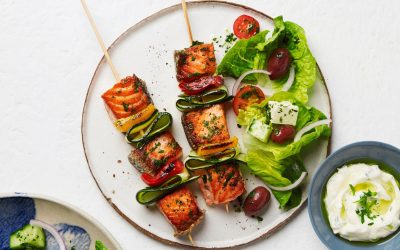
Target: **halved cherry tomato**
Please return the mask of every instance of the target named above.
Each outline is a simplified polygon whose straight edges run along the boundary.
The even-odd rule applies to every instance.
[[[152,187],[155,186],[159,186],[172,177],[183,172],[184,166],[182,162],[183,161],[177,160],[166,164],[155,176],[149,175],[151,174],[144,173],[141,175],[141,179],[148,185]]]
[[[179,83],[179,86],[184,93],[188,95],[195,95],[200,93],[208,89],[221,86],[224,84],[224,80],[222,76],[204,76],[192,82],[187,82],[189,83],[183,82]]]
[[[295,127],[291,125],[277,125],[273,130],[271,136],[272,141],[279,144],[282,144],[294,138],[296,133]]]
[[[260,26],[257,20],[250,16],[246,15],[240,15],[235,21],[233,25],[234,34],[240,39],[247,39],[253,36],[259,32],[260,28]]]
[[[239,111],[239,109],[244,109],[248,106],[255,103],[261,103],[264,99],[265,101],[265,96],[261,89],[255,86],[251,85],[246,85],[239,89],[233,100],[233,108],[236,115],[238,115]]]

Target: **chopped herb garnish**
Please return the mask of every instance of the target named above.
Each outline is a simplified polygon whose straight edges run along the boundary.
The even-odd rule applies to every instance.
[[[201,45],[205,43],[195,40],[192,42],[192,46]]]
[[[362,225],[365,221],[365,216],[371,220],[375,219],[378,215],[373,215],[372,212],[372,207],[376,205],[378,201],[376,197],[374,197],[378,194],[369,190],[367,192],[363,192],[363,193],[358,201],[355,202],[359,204],[359,208],[356,211],[356,213],[360,218]]]
[[[123,107],[125,112],[128,112],[129,110],[129,104],[128,104],[124,102],[122,102]]]

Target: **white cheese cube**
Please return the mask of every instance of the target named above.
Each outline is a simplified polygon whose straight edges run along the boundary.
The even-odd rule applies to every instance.
[[[298,115],[299,107],[295,105],[288,101],[277,102],[275,101],[269,101],[268,103],[268,107],[270,111],[271,119],[271,123],[276,124],[280,124],[291,125],[295,126],[296,124]]]

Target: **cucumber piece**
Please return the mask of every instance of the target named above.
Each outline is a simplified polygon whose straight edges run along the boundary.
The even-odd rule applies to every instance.
[[[265,143],[267,143],[269,139],[270,135],[272,131],[272,127],[269,125],[260,120],[256,119],[253,119],[246,131],[247,133],[261,141]]]
[[[46,237],[43,229],[39,227],[30,225],[30,224],[25,225],[25,226],[11,234],[10,239],[10,249],[45,249],[46,245]]]
[[[127,132],[126,136],[126,140],[130,143],[134,143],[138,148],[140,148],[149,140],[160,134],[172,126],[172,117],[170,113],[166,112],[161,112],[157,114],[157,115],[153,120],[152,118],[152,123],[147,127],[145,132],[143,134],[137,133],[132,134]]]
[[[148,187],[141,190],[137,192],[136,196],[136,200],[141,204],[143,205],[147,205],[153,203],[158,200],[159,200],[170,193],[183,186],[192,182],[200,177],[201,176],[195,176],[188,179],[179,181],[166,186],[156,187]]]

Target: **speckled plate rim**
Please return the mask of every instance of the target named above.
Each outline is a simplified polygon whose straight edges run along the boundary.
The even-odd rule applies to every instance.
[[[320,173],[325,170],[323,165],[329,164],[333,160],[339,155],[348,150],[352,148],[361,147],[379,147],[393,152],[400,155],[400,149],[386,143],[375,141],[360,141],[352,143],[341,148],[332,153],[317,169],[311,181],[308,196],[308,212],[311,223],[314,230],[318,237],[324,245],[330,249],[336,249],[330,247],[335,247],[335,246],[330,245],[340,241],[336,236],[331,238],[334,240],[327,241],[323,233],[328,233],[334,236],[334,235],[330,227],[326,223],[325,219],[321,217],[319,212],[322,210],[319,205],[317,215],[313,209],[313,202],[318,198],[313,198],[312,194],[314,193],[313,191],[316,187],[316,180],[321,177]],[[344,245],[340,244],[341,250],[351,250],[372,249],[370,250],[389,249],[385,245],[389,242],[396,240],[400,241],[400,234],[398,233],[394,237],[382,243],[376,245],[366,246],[356,246],[348,244]],[[343,165],[333,164],[327,176],[331,176],[338,168]],[[316,220],[316,217],[323,221],[321,226]],[[323,181],[323,188],[324,188],[328,179]],[[320,195],[320,191],[315,191]],[[350,159],[346,161],[354,160],[355,159]]]
[[[101,193],[115,211],[128,222],[138,230],[154,240],[159,241],[165,244],[185,248],[208,249],[232,249],[251,244],[269,237],[286,225],[304,209],[307,204],[307,198],[299,205],[291,215],[283,221],[257,238],[244,243],[228,247],[198,247],[169,240],[156,235],[141,227],[137,224],[121,211],[117,205],[113,202],[111,198],[107,196],[101,188],[97,180],[94,175],[88,158],[84,140],[84,119],[89,93],[95,77],[102,63],[105,63],[105,56],[102,56],[94,72],[86,93],[81,119],[81,138],[86,161],[92,176]],[[114,42],[106,49],[109,51],[118,44],[121,39],[130,32],[146,22],[173,9],[180,7],[181,4],[176,4],[160,10],[148,16],[129,28],[114,40]],[[207,3],[215,4],[228,5],[241,8],[250,11],[254,12],[267,18],[273,21],[273,18],[262,12],[244,5],[226,1],[212,0],[199,0],[195,1],[187,1],[188,6],[200,4],[209,4]],[[329,100],[329,109],[332,122],[331,125],[331,135],[328,140],[327,151],[327,157],[331,151],[333,128],[333,115],[330,94],[324,77],[317,62],[317,67],[326,92]]]
[[[103,234],[107,236],[107,237],[113,245],[114,246],[118,249],[123,249],[120,245],[109,231],[96,219],[92,216],[81,209],[69,203],[53,197],[45,195],[31,193],[15,192],[13,193],[7,192],[5,193],[0,193],[0,199],[7,198],[23,197],[35,199],[39,199],[45,201],[54,203],[66,208],[81,216],[86,219],[91,223]]]

